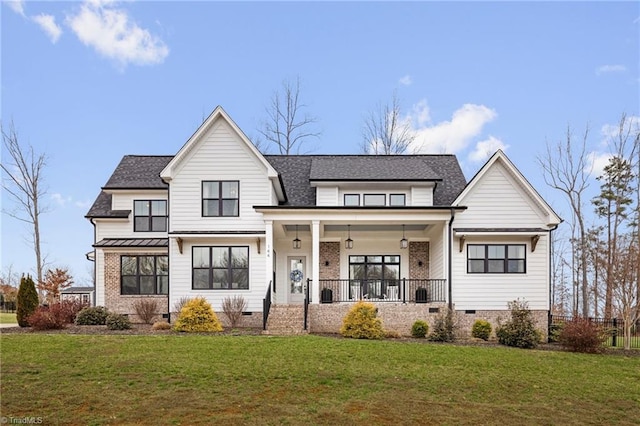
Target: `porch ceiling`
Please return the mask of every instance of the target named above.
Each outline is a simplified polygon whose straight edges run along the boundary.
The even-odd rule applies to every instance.
[[[367,232],[402,231],[402,224],[354,224],[350,226],[352,232]],[[324,232],[347,232],[347,224],[324,224]],[[424,231],[430,226],[427,224],[406,224],[404,228],[406,232],[415,231]],[[286,224],[282,226],[286,232],[296,232],[296,224]],[[308,225],[301,224],[297,226],[299,232],[310,232],[310,226]]]

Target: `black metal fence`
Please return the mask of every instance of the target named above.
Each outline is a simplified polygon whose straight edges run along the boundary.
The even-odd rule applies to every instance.
[[[0,312],[10,312],[12,313],[16,311],[16,302],[10,301],[4,301],[0,302]]]
[[[598,325],[603,328],[607,335],[607,338],[604,343],[605,346],[614,347],[624,347],[624,334],[625,324],[624,320],[613,318],[611,319],[591,317],[587,319],[593,323]],[[630,348],[640,348],[640,320],[631,326]],[[551,315],[549,323],[549,335],[552,336],[552,330],[555,326],[574,319],[570,316]]]
[[[389,280],[360,280],[338,279],[319,279],[320,303],[351,302],[363,300],[382,302],[423,303],[446,302],[446,279],[411,279]]]
[[[270,311],[271,305],[271,293],[272,283],[270,282],[264,299],[263,300],[263,330],[267,330],[267,323]]]

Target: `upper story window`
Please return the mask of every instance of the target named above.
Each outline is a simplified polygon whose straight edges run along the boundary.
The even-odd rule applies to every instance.
[[[360,194],[345,194],[344,197],[344,206],[360,206]]]
[[[142,255],[140,256],[121,256],[121,295],[139,295],[168,294],[168,256],[164,255]]]
[[[364,194],[363,198],[364,206],[385,206],[386,204],[386,194]]]
[[[389,197],[389,206],[405,206],[406,204],[406,195],[404,194],[390,194]]]
[[[514,245],[506,245],[486,244],[482,245],[474,244],[468,244],[467,249],[468,266],[467,273],[526,273],[526,245],[522,244]]]
[[[202,216],[207,217],[232,216],[239,216],[239,181],[202,181]]]
[[[134,200],[134,232],[167,232],[167,200]]]

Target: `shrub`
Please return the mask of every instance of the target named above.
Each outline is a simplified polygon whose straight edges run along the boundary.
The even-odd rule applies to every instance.
[[[165,321],[157,321],[159,322],[155,322],[152,327],[153,330],[170,330],[172,325]]]
[[[55,308],[55,305],[50,306],[39,306],[27,319],[27,320],[31,327],[37,330],[64,329],[65,325],[65,322],[62,315],[58,315],[60,310]]]
[[[135,311],[138,317],[146,324],[151,324],[158,310],[158,304],[157,300],[153,299],[139,299],[134,302],[133,305]]]
[[[352,307],[344,318],[340,333],[345,337],[361,339],[382,339],[385,335],[382,325],[381,319],[377,317],[377,308],[371,303],[359,301]]]
[[[539,331],[535,329],[532,313],[528,308],[528,304],[524,301],[516,300],[508,304],[511,314],[511,320],[496,329],[496,333],[499,343],[509,346],[523,348],[535,348],[541,340],[541,335]]]
[[[232,297],[226,297],[223,301],[222,305],[222,309],[225,314],[229,320],[231,327],[235,327],[237,323],[238,324],[242,317],[242,312],[247,308],[247,303],[242,296],[236,295]]]
[[[39,302],[38,296],[35,288],[35,284],[29,274],[25,278],[24,275],[21,279],[17,296],[17,307],[16,314],[18,323],[20,327],[25,327],[29,326],[28,317],[33,314],[38,306]]]
[[[564,327],[564,323],[552,323],[550,327],[549,328],[549,335],[548,339],[549,343],[554,343],[559,342],[560,335]]]
[[[65,300],[48,306],[39,306],[33,314],[28,317],[29,324],[36,330],[61,329],[67,324],[73,323],[77,313],[84,305],[81,302],[73,300]]]
[[[106,308],[101,306],[94,307],[87,307],[82,309],[77,315],[75,321],[76,325],[105,325],[108,312]]]
[[[397,339],[401,338],[401,337],[400,333],[394,330],[385,330],[384,335],[385,333],[385,338],[392,339]]]
[[[175,303],[174,301],[173,312],[174,312],[179,314],[182,310],[182,309],[188,302],[192,300],[192,298],[184,296],[184,297],[179,298]]]
[[[472,337],[478,338],[487,341],[491,335],[492,327],[490,323],[485,320],[479,319],[474,322],[472,329]]]
[[[607,336],[603,328],[585,318],[578,317],[564,323],[563,327],[559,333],[558,340],[562,347],[575,352],[596,353],[601,351],[605,340]]]
[[[422,320],[418,320],[413,323],[411,330],[411,333],[412,337],[417,338],[425,338],[428,333],[429,329],[429,328],[428,324],[424,321]]]
[[[105,323],[109,330],[126,330],[131,328],[131,324],[129,318],[125,315],[114,313],[109,313],[106,318]]]
[[[441,342],[451,342],[455,341],[455,332],[457,328],[454,318],[454,314],[452,310],[447,308],[447,310],[441,313],[435,318],[432,332],[428,338],[430,341]]]
[[[198,297],[188,301],[184,306],[180,312],[174,328],[176,331],[193,332],[219,332],[224,330],[211,306],[203,297]]]

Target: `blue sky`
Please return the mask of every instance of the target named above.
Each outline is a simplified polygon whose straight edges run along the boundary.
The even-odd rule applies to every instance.
[[[269,99],[284,79],[300,78],[307,111],[317,117],[321,137],[313,144],[315,153],[359,153],[364,116],[396,93],[417,137],[413,149],[424,153],[456,153],[469,179],[492,151],[500,147],[561,216],[569,216],[563,199],[546,187],[534,158],[543,154],[546,141],[562,140],[569,124],[579,133],[590,125],[589,149],[598,167],[606,156],[608,126],[617,122],[623,112],[636,119],[640,114],[640,2],[489,2],[409,3],[133,2],[93,1],[81,2],[3,2],[1,8],[1,120],[6,127],[13,119],[21,140],[49,156],[45,177],[49,212],[42,216],[44,251],[51,266],[69,267],[79,284],[88,282],[91,268],[84,254],[92,249],[93,228],[84,215],[124,154],[174,154],[215,107],[221,104],[249,137],[257,136]],[[1,218],[0,271],[29,272],[36,268],[28,228],[5,214]],[[13,204],[3,191],[2,210],[12,210]]]

